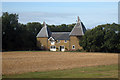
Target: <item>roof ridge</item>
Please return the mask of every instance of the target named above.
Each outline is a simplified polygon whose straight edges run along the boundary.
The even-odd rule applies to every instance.
[[[69,34],[71,32],[52,32],[52,34]]]
[[[70,33],[68,32],[52,32],[55,33]]]

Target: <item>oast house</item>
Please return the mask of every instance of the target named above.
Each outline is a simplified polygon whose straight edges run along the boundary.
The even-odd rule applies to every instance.
[[[54,51],[62,51],[75,50],[82,49],[82,48],[79,44],[79,40],[85,33],[86,29],[85,27],[79,18],[79,17],[78,15],[78,19],[76,24],[72,30],[71,32],[51,32],[49,28],[47,26],[45,22],[42,24],[44,25],[40,31],[37,35],[36,37],[37,39],[37,45],[40,49]]]

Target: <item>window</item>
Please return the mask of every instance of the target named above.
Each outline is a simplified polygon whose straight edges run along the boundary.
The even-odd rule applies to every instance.
[[[67,43],[67,40],[63,41],[66,43]]]
[[[56,43],[53,41],[51,41],[51,45],[54,45]]]
[[[75,49],[75,45],[72,45],[72,49]]]
[[[54,41],[51,41],[52,44],[54,44]]]
[[[51,46],[50,48],[52,49],[56,49],[56,46]]]
[[[44,47],[41,43],[41,49],[45,48]]]
[[[50,46],[50,51],[56,51],[56,46]]]

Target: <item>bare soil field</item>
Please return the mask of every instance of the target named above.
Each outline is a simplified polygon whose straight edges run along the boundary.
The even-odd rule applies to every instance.
[[[2,72],[4,76],[4,74],[6,75],[13,74],[17,74],[29,72],[33,72],[48,71],[54,70],[67,69],[83,67],[90,66],[105,65],[118,64],[118,54],[108,53],[88,53],[72,52],[31,52],[27,51],[29,52],[3,52],[2,55]]]

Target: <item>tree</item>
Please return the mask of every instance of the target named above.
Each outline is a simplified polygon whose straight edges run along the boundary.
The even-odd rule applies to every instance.
[[[114,23],[112,24],[100,25],[90,30],[86,31],[85,35],[84,35],[80,41],[80,45],[82,46],[84,50],[89,51],[95,52],[93,51],[102,52],[120,52],[120,37],[119,39],[120,35],[120,25]]]
[[[39,23],[37,22],[33,22],[31,23],[27,23],[26,28],[29,32],[31,32],[36,36],[38,32],[39,32],[42,27],[43,26]]]
[[[18,14],[9,14],[8,12],[4,12],[1,18],[2,18],[2,49],[5,50],[33,50],[37,49],[36,42],[37,42],[36,40],[36,36],[43,26],[44,25],[38,22],[34,22],[25,24],[18,23]],[[57,31],[55,32],[64,31],[62,32],[67,31],[71,31],[74,26],[74,24],[66,25],[67,24],[64,24],[60,25],[47,25],[51,30],[52,31]]]
[[[4,14],[3,12],[2,19],[2,46],[3,50],[33,50],[37,48],[36,43],[36,36],[39,31],[41,28],[42,27],[40,23],[35,22],[33,23],[29,23],[26,25],[18,23],[18,15],[16,14],[10,14],[6,12]]]
[[[7,49],[9,49],[13,50],[15,46],[16,41],[15,40],[15,39],[17,35],[16,36],[16,31],[18,28],[18,15],[16,14],[10,14],[6,12],[4,14],[3,12],[2,19],[2,39],[3,43],[2,41],[3,45],[2,44],[3,49],[9,50]]]
[[[104,45],[103,43],[102,48],[107,52],[119,52],[120,50],[119,46],[117,45],[120,45],[120,41],[119,43],[120,37],[119,39],[120,33],[120,26],[118,26],[118,25],[114,23],[110,25],[108,24],[106,25],[104,29],[105,34],[104,37]]]

